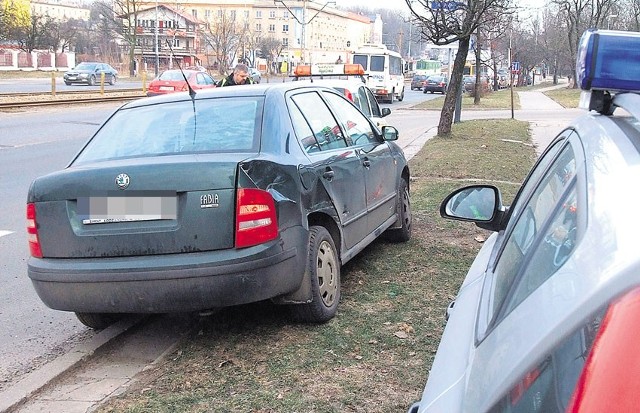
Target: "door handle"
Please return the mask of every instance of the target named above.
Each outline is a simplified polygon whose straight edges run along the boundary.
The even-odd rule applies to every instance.
[[[325,179],[329,181],[333,181],[331,180],[333,179],[335,174],[333,170],[328,169],[324,171],[322,175],[324,179]]]

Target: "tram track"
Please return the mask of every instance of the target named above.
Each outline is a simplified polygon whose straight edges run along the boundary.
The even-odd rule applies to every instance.
[[[54,93],[50,92],[38,92],[0,93],[0,110],[5,109],[17,109],[25,107],[38,107],[77,104],[95,103],[134,100],[146,96],[139,87],[132,89],[113,89],[101,91],[100,90],[80,91],[63,91]]]

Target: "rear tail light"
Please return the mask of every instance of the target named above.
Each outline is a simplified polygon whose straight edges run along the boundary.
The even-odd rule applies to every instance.
[[[516,406],[523,396],[531,386],[537,380],[540,375],[541,369],[539,368],[535,368],[524,376],[524,378],[514,386],[510,392],[512,406]]]
[[[27,206],[27,227],[28,239],[30,251],[31,256],[38,258],[42,258],[43,257],[39,240],[37,227],[36,216],[35,204],[29,203]]]
[[[273,198],[269,192],[263,190],[250,188],[242,188],[238,190],[236,208],[236,240],[235,244],[236,248],[242,248],[260,244],[277,238],[278,234],[278,229],[275,205]]]

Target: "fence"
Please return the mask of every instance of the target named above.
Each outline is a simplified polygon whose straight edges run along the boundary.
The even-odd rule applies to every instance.
[[[71,52],[57,53],[46,51],[33,51],[30,53],[20,50],[8,49],[0,49],[0,71],[17,70],[67,70],[75,66],[75,53]]]

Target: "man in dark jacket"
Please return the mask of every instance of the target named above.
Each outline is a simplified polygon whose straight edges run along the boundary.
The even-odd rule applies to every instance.
[[[217,87],[240,85],[252,84],[253,82],[250,76],[248,67],[244,64],[237,64],[234,69],[232,73],[226,77],[222,79],[217,83]]]

